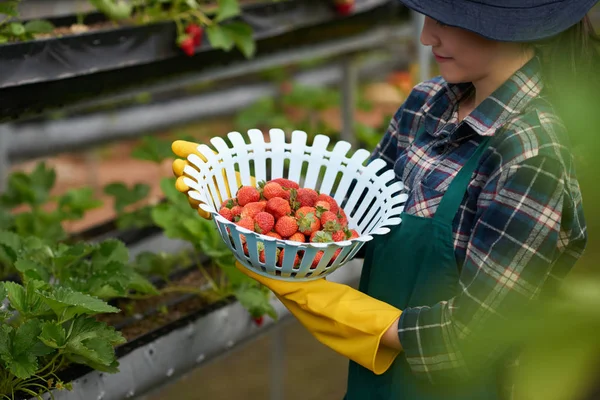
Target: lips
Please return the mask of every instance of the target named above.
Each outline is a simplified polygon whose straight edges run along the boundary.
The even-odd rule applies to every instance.
[[[433,52],[434,58],[435,56],[436,61],[441,62],[446,62],[452,60],[452,58],[451,57],[447,57],[441,56]]]

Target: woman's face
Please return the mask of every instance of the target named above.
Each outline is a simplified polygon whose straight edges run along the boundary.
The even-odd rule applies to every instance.
[[[490,40],[474,33],[461,28],[447,26],[443,25],[431,18],[425,16],[425,22],[421,36],[421,43],[426,46],[431,46],[442,76],[449,83],[475,82],[484,80],[504,69],[517,57],[522,58],[523,54],[518,45]]]

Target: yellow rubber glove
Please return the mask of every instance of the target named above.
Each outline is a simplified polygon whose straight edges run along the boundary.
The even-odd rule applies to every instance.
[[[206,158],[196,150],[199,144],[181,140],[177,140],[172,143],[172,150],[177,156],[183,158],[174,160],[172,167],[173,173],[177,178],[175,186],[179,192],[186,194],[191,207],[197,210],[200,216],[206,219],[210,219],[213,218],[211,214],[199,208],[199,202],[191,198],[187,193],[190,189],[184,182],[184,170],[187,165],[195,168],[193,165],[188,163],[187,158],[189,155],[194,154],[206,162]],[[241,185],[241,176],[236,172],[237,183],[238,187]],[[227,179],[225,179],[225,183],[229,196],[231,192]],[[251,185],[256,186],[256,182],[253,176],[251,179]],[[225,178],[225,170],[223,170],[223,175]]]
[[[269,288],[285,306],[320,342],[378,375],[383,374],[391,365],[400,352],[381,344],[382,337],[401,315],[401,310],[371,297],[349,286],[321,279],[307,282],[293,282],[276,280],[259,275],[236,262],[237,269]]]

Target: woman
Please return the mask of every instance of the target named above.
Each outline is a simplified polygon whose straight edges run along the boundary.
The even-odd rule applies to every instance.
[[[427,16],[420,41],[433,49],[442,76],[417,85],[392,120],[388,131],[372,155],[385,160],[410,191],[401,226],[367,244],[359,291],[324,279],[311,282],[282,282],[258,276],[240,266],[240,270],[267,286],[318,340],[350,359],[347,400],[390,399],[506,399],[511,394],[499,387],[507,367],[500,364],[482,371],[463,356],[462,346],[485,332],[491,322],[510,317],[511,310],[521,309],[544,294],[550,294],[582,254],[587,240],[580,193],[569,148],[569,133],[550,100],[564,96],[560,84],[574,75],[561,76],[565,70],[555,57],[550,64],[545,58],[562,52],[575,59],[579,74],[568,82],[570,91],[588,85],[597,55],[589,39],[593,35],[584,16],[598,0],[549,1],[545,0],[452,0],[404,0],[405,5]],[[172,148],[182,158],[193,152],[196,144],[177,141]],[[181,176],[185,161],[174,162],[174,174]],[[179,178],[177,188],[185,193],[188,189]],[[490,354],[494,354],[495,344],[490,342]]]

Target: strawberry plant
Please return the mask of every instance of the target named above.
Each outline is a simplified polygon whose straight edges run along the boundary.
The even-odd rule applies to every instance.
[[[0,398],[12,400],[18,395],[42,399],[41,395],[48,392],[54,397],[50,391],[54,389],[72,389],[71,385],[62,381],[58,374],[68,362],[87,365],[98,370],[113,373],[118,371],[118,364],[113,350],[114,346],[125,342],[123,336],[107,325],[96,320],[94,316],[103,313],[117,313],[118,309],[95,297],[64,287],[53,286],[45,282],[31,279],[23,285],[11,282],[0,282],[0,298],[7,299],[0,319]]]
[[[3,15],[3,19],[0,20],[0,44],[8,42],[31,40],[35,38],[37,34],[46,34],[52,32],[55,28],[53,24],[46,20],[33,20],[23,24],[19,22],[10,20],[19,16],[18,7],[20,0],[11,0],[0,3],[0,15]]]
[[[52,196],[51,192],[56,180],[56,171],[39,162],[31,173],[19,171],[13,173],[9,176],[6,190],[0,196],[0,221],[3,229],[17,234],[24,237],[35,236],[48,243],[53,243],[66,240],[67,236],[64,226],[65,222],[82,219],[86,211],[102,206],[102,202],[94,198],[92,188],[81,188],[71,189],[60,196]],[[13,272],[0,257],[0,273],[4,274]]]
[[[104,299],[109,299],[117,297],[127,297],[132,290],[140,293],[159,294],[155,287],[129,264],[129,251],[122,242],[112,239],[97,243],[80,242],[70,245],[62,243],[54,244],[49,244],[35,237],[22,237],[6,231],[0,231],[0,259],[12,265],[20,274],[24,282],[31,280],[54,284]]]

